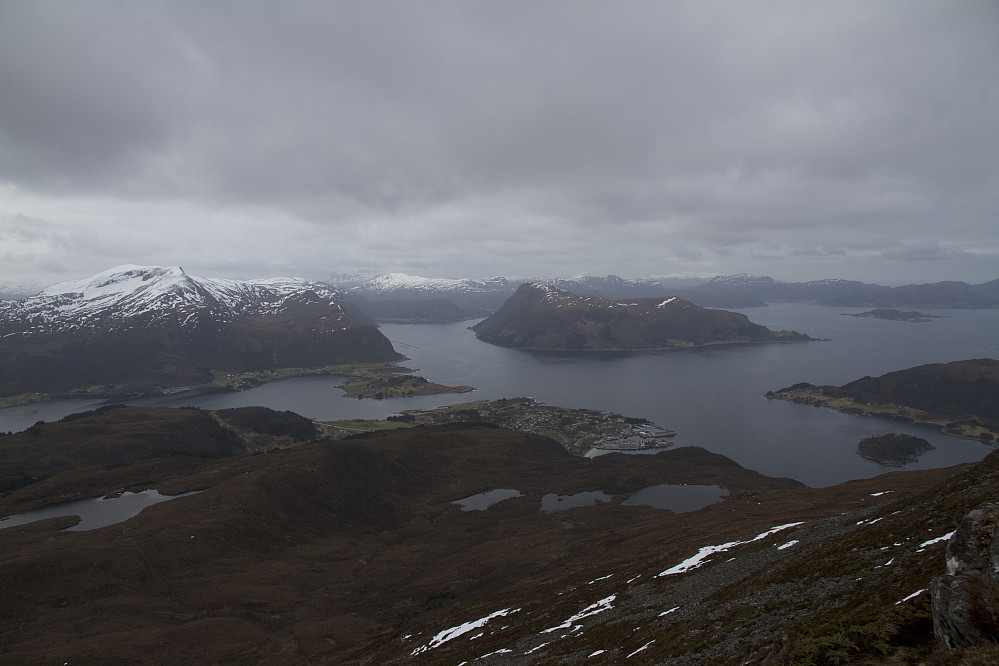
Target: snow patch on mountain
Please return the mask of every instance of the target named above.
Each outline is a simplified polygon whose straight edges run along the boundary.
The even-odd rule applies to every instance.
[[[741,273],[732,275],[716,276],[710,280],[708,284],[717,285],[737,286],[748,285],[771,284],[775,282],[772,277],[755,274]]]
[[[358,290],[372,294],[389,293],[401,291],[414,291],[422,293],[470,293],[489,292],[505,290],[510,288],[510,283],[507,278],[498,277],[485,279],[463,278],[458,279],[448,278],[430,278],[401,273],[390,273],[372,278],[357,286]]]
[[[344,318],[337,302],[342,294],[327,284],[295,278],[274,278],[244,281],[203,278],[188,275],[181,267],[159,267],[123,265],[80,280],[64,282],[45,289],[34,296],[0,303],[0,326],[26,334],[47,333],[102,326],[122,326],[140,320],[174,320],[182,325],[191,325],[201,313],[209,314],[214,322],[231,321],[241,316],[282,312],[293,301],[303,299],[335,306],[339,312],[338,320]]]

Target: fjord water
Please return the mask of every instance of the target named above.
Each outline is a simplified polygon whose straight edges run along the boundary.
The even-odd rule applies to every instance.
[[[871,477],[894,469],[857,456],[856,443],[868,436],[893,432],[922,436],[936,447],[906,469],[932,468],[979,460],[992,449],[977,442],[942,435],[937,429],[886,418],[850,416],[829,410],[765,398],[765,393],[799,382],[839,385],[867,375],[874,376],[927,363],[999,356],[999,310],[923,310],[946,318],[918,323],[843,316],[864,311],[859,308],[836,308],[781,302],[768,307],[740,310],[753,321],[774,329],[795,330],[823,340],[816,342],[721,346],[679,351],[620,352],[524,352],[487,345],[477,341],[465,325],[384,326],[382,330],[423,374],[441,383],[465,383],[480,388],[473,398],[530,396],[548,404],[606,410],[647,419],[677,432],[677,445],[699,445],[767,475],[791,477],[813,486],[830,485],[854,478]]]
[[[777,302],[768,307],[740,310],[753,321],[773,329],[791,329],[825,340],[820,342],[719,346],[691,350],[632,352],[527,352],[498,347],[477,341],[466,322],[442,325],[383,325],[381,330],[409,360],[404,363],[435,383],[475,385],[476,393],[379,400],[347,399],[337,387],[342,377],[306,377],[283,380],[238,393],[218,394],[190,392],[133,400],[130,404],[202,407],[206,409],[255,405],[291,410],[315,419],[380,418],[408,409],[423,409],[472,400],[527,396],[552,405],[605,410],[647,419],[677,432],[677,445],[698,445],[730,457],[743,466],[771,476],[788,476],[813,486],[824,486],[894,470],[856,455],[856,444],[865,437],[892,432],[922,436],[936,447],[906,469],[932,468],[979,460],[992,449],[981,444],[940,434],[936,429],[885,418],[849,416],[829,410],[767,399],[764,393],[799,382],[839,385],[867,375],[874,376],[923,364],[985,357],[999,358],[999,310],[921,310],[944,318],[917,323],[842,316],[864,310]],[[69,413],[93,408],[93,401],[60,401],[0,410],[0,431],[24,429],[39,420],[56,420]]]

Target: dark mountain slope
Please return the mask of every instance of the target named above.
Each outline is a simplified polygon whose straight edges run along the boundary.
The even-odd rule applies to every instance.
[[[945,364],[930,364],[886,374],[876,378],[866,377],[849,383],[832,393],[847,396],[856,401],[883,404],[901,404],[928,411],[953,415],[972,414],[999,420],[999,359],[977,359],[966,361],[957,361]]]
[[[56,474],[83,467],[100,467],[126,464],[145,458],[166,455],[185,455],[215,457],[233,455],[246,450],[239,438],[213,418],[209,412],[195,410],[111,405],[90,412],[68,416],[59,422],[51,423],[40,422],[23,432],[0,436],[0,482],[5,490]]]
[[[503,346],[530,349],[596,350],[601,349],[647,349],[696,346],[711,344],[810,340],[807,336],[792,332],[775,332],[751,322],[745,315],[718,310],[709,310],[675,297],[664,299],[629,299],[614,301],[592,296],[579,296],[548,284],[530,283],[521,286],[499,311],[472,327],[479,339]]]
[[[865,377],[841,386],[819,386],[803,383],[768,393],[769,397],[825,406],[849,413],[887,414],[915,421],[939,425],[952,434],[992,442],[999,436],[999,360],[985,358],[924,365],[889,373],[878,377]]]

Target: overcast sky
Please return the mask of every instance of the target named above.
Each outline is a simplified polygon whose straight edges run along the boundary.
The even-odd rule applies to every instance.
[[[289,275],[322,279],[337,271],[405,272],[432,277],[715,274],[752,272],[790,281],[842,277],[892,285],[953,279],[977,283],[999,278],[999,3],[994,0],[723,1],[361,0],[354,2],[0,0],[0,282],[52,283],[85,276],[124,263],[183,266],[192,275],[241,278]]]

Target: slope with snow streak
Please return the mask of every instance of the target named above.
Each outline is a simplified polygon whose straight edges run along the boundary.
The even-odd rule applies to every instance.
[[[656,574],[651,560],[639,570],[594,570],[575,586],[554,590],[536,590],[534,600],[516,599],[521,611],[506,626],[473,636],[470,643],[455,642],[440,650],[436,658],[468,659],[468,663],[543,664],[554,663],[668,663],[695,645],[699,655],[681,663],[700,664],[727,662],[728,651],[745,650],[745,654],[765,654],[781,629],[804,612],[822,612],[845,590],[864,584],[872,587],[862,593],[867,599],[890,595],[880,603],[896,608],[919,602],[926,587],[918,574],[910,577],[907,571],[922,571],[922,553],[932,546],[941,551],[949,533],[929,539],[911,535],[920,531],[910,517],[886,505],[813,520],[782,523],[741,539],[700,547],[695,554]],[[804,579],[774,575],[790,561],[793,567],[828,548],[839,548],[846,539],[860,539],[865,547],[849,549],[855,559],[834,566],[828,578]],[[890,520],[897,524],[883,533],[871,533],[871,525],[880,528]],[[738,630],[717,632],[719,627],[735,621]],[[909,533],[908,538],[898,536],[899,529]],[[886,561],[889,549],[895,557]]]

